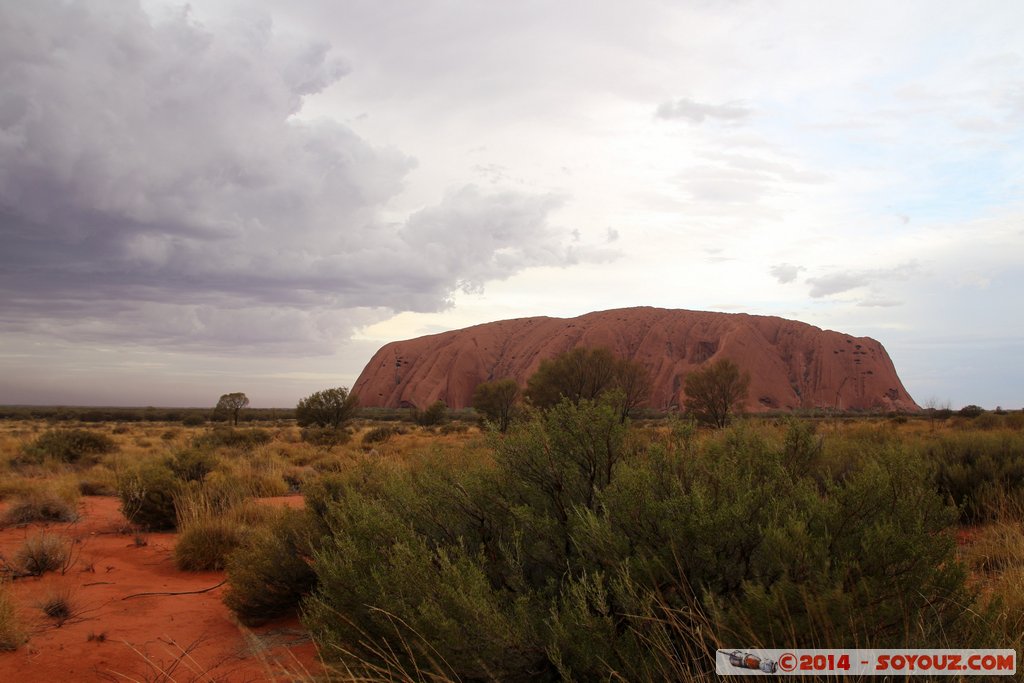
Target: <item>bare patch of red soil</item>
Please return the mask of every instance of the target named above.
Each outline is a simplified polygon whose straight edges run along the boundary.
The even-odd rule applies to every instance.
[[[224,573],[218,572],[185,573],[176,569],[173,558],[175,533],[133,534],[119,510],[117,498],[85,497],[80,505],[80,520],[70,524],[37,524],[0,530],[0,556],[11,562],[27,538],[41,531],[60,535],[72,542],[72,559],[65,571],[15,580],[11,586],[20,615],[31,639],[14,653],[0,653],[0,680],[24,683],[63,681],[220,681],[225,683],[295,679],[295,672],[319,673],[316,651],[297,619],[279,621],[251,630],[239,625],[222,602]],[[64,619],[46,616],[40,604],[53,591],[69,596],[70,614]]]

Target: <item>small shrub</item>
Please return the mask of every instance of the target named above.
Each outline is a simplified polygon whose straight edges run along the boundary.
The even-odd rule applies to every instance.
[[[372,429],[362,436],[361,443],[364,447],[379,443],[383,443],[389,440],[394,436],[403,433],[402,428],[392,425],[387,425],[378,427]]]
[[[271,434],[266,430],[257,428],[243,430],[229,427],[217,427],[193,438],[192,445],[197,448],[214,448],[221,447],[236,448],[242,450],[250,450],[256,447],[270,442],[272,438]]]
[[[160,437],[162,441],[173,441],[179,435],[179,431],[175,429],[171,429],[163,432]]]
[[[311,566],[315,534],[315,527],[309,512],[285,509],[268,527],[255,529],[245,540],[240,547],[228,556],[226,570],[230,587],[223,601],[245,625],[257,625],[295,610],[304,596],[311,592],[316,584],[316,575]]]
[[[14,651],[27,640],[27,635],[17,616],[15,605],[6,582],[1,582],[0,587],[0,651]]]
[[[124,425],[118,425],[113,427],[111,431],[112,434],[119,435],[128,433],[130,431],[128,427]]]
[[[998,414],[986,412],[979,415],[973,419],[973,426],[978,429],[987,430],[999,429],[1003,424],[1003,417]]]
[[[28,575],[39,576],[47,572],[63,569],[67,564],[70,554],[70,546],[66,539],[54,534],[42,532],[29,537],[17,552],[16,557],[16,563],[19,568]]]
[[[241,525],[230,519],[214,516],[191,524],[181,530],[175,547],[174,555],[177,567],[184,571],[218,571],[224,569],[226,557],[239,546],[244,536],[245,530]]]
[[[415,423],[421,426],[435,426],[444,423],[447,419],[447,405],[442,401],[438,400],[423,410],[413,409],[411,414]]]
[[[97,466],[82,474],[79,480],[78,488],[81,495],[94,496],[113,496],[117,494],[116,476],[110,469],[101,466]]]
[[[63,625],[74,613],[72,592],[69,586],[65,585],[55,586],[51,585],[44,593],[38,604],[43,613],[54,620],[58,626]]]
[[[445,424],[440,427],[439,432],[441,435],[460,434],[468,432],[469,426],[462,422],[454,422]]]
[[[182,483],[168,466],[154,462],[149,462],[119,475],[117,483],[122,512],[129,521],[145,528],[153,530],[175,529],[176,517],[174,498]]]
[[[194,486],[180,490],[175,499],[179,536],[175,549],[175,560],[178,568],[187,571],[223,570],[226,556],[240,544],[247,529],[232,512],[235,507],[243,505],[246,498],[241,490],[217,490],[211,487],[205,490]]]
[[[934,485],[943,496],[947,497],[960,508],[960,520],[969,524],[993,520],[998,510],[993,504],[1000,501],[1024,501],[1024,463],[1019,456],[1024,450],[1024,435],[1014,431],[991,431],[973,430],[948,433],[927,444],[923,451],[929,461],[935,463]]]
[[[197,448],[188,448],[176,452],[169,462],[169,466],[174,475],[183,481],[190,482],[201,482],[216,468],[217,458],[209,451]]]
[[[48,456],[66,463],[76,463],[87,457],[93,457],[114,451],[117,447],[115,442],[107,435],[92,431],[80,429],[63,430],[48,430],[23,449],[25,458],[32,462],[40,462]]]
[[[189,415],[184,417],[181,421],[182,425],[186,427],[195,427],[204,425],[206,421],[202,416],[196,415]]]
[[[343,428],[323,427],[312,426],[303,428],[301,432],[301,437],[302,441],[321,448],[330,448],[336,446],[343,445],[351,439],[351,435],[349,431]]]
[[[72,522],[78,517],[74,504],[53,492],[42,489],[35,489],[17,497],[3,517],[3,525],[24,524],[35,522]]]
[[[971,418],[975,418],[981,415],[985,412],[984,409],[979,406],[971,404],[960,409],[959,414],[964,417]]]

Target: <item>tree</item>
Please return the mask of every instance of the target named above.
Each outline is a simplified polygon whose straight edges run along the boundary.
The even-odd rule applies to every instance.
[[[615,404],[621,421],[625,421],[629,413],[648,399],[650,391],[650,377],[646,368],[640,363],[615,357],[610,350],[603,348],[590,349],[578,347],[552,358],[542,361],[537,371],[528,379],[525,394],[530,403],[542,409],[550,409],[564,398],[577,405],[584,400],[596,400],[612,390],[621,394]]]
[[[447,407],[444,401],[438,400],[423,410],[413,409],[411,413],[414,422],[421,426],[434,426],[444,423],[447,419]]]
[[[236,393],[225,394],[221,396],[214,410],[215,414],[222,415],[229,415],[232,419],[234,425],[237,425],[239,413],[243,409],[249,406],[249,400],[245,394],[241,392],[234,392]]]
[[[296,419],[299,426],[315,425],[319,427],[337,429],[349,420],[355,417],[358,412],[358,397],[350,393],[347,387],[337,387],[316,392],[307,397],[300,400],[296,407]]]
[[[472,407],[498,426],[499,431],[503,433],[508,429],[515,406],[520,394],[520,389],[515,379],[507,378],[494,381],[481,383],[475,389],[472,400]]]
[[[686,375],[685,382],[686,398],[684,404],[687,412],[692,414],[698,421],[720,428],[728,423],[730,414],[741,409],[748,393],[750,380],[749,372],[741,372],[736,364],[725,358]]]

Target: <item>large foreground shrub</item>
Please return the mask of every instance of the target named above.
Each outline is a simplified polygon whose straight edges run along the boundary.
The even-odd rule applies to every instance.
[[[992,520],[1002,501],[1010,501],[1018,505],[1024,504],[1024,433],[1010,430],[989,431],[948,432],[928,442],[922,449],[926,459],[934,464],[935,485],[941,493],[959,507],[962,521],[970,523],[984,522]]]
[[[495,463],[453,466],[440,457],[403,470],[370,461],[325,481],[307,501],[324,537],[311,558],[317,586],[304,602],[306,622],[327,657],[342,659],[347,666],[433,668],[470,680],[659,680],[706,673],[717,642],[786,647],[851,644],[861,647],[933,646],[966,637],[968,596],[949,530],[957,514],[932,487],[934,474],[925,461],[886,438],[865,438],[853,456],[823,448],[814,434],[796,424],[782,440],[740,425],[717,434],[701,448],[676,437],[640,446],[614,402],[566,401],[493,438]]]
[[[316,585],[316,576],[311,566],[314,540],[318,535],[309,512],[283,509],[268,527],[254,529],[237,549],[227,557],[226,566],[230,587],[224,599],[227,606],[247,625],[256,625],[295,610],[303,596],[309,593]]]

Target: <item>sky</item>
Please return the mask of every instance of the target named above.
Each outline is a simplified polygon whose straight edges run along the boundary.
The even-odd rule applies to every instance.
[[[774,315],[881,341],[918,404],[1024,408],[1024,3],[1008,1],[669,1],[293,0],[192,0],[0,0],[0,404],[207,406],[227,392],[245,391],[255,407],[286,407],[319,388],[350,385],[383,343],[501,319],[644,306]]]

